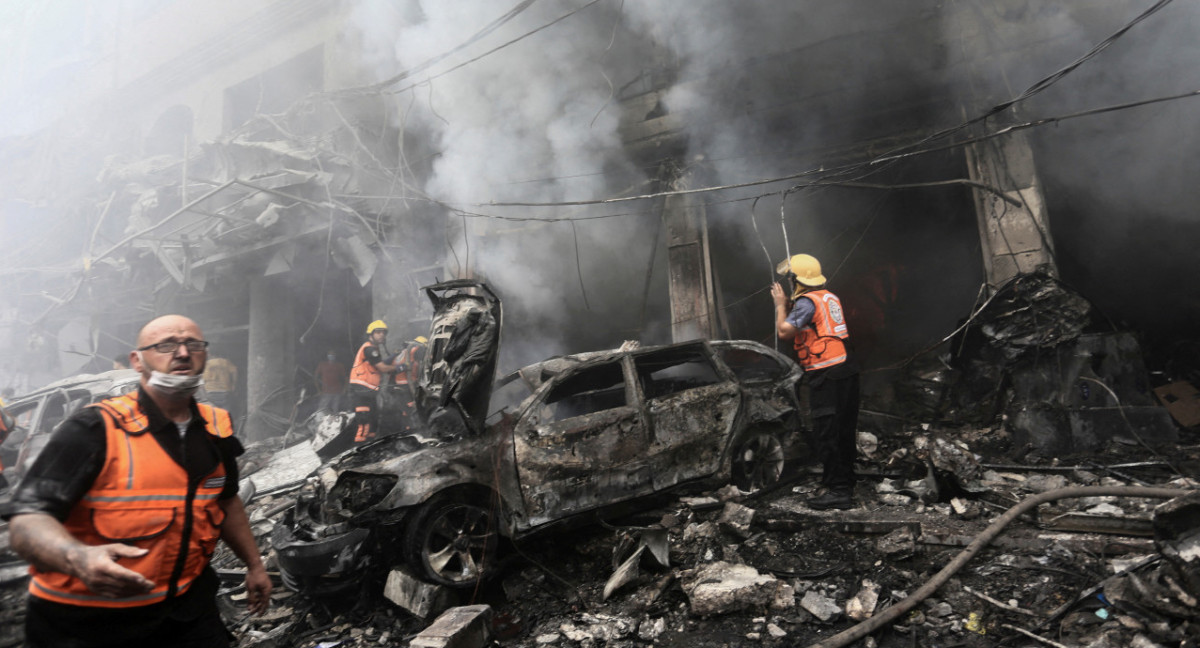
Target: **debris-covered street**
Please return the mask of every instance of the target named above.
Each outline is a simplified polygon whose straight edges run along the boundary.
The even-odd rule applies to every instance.
[[[1200,3],[1175,0],[1066,1],[822,0],[117,0],[90,2],[0,1],[0,594],[0,644],[139,648],[179,643],[247,648],[953,647],[1200,648],[1200,240],[1195,177],[1200,173]]]
[[[959,449],[948,459],[933,450],[948,431],[915,427],[887,438],[863,461],[868,478],[859,486],[860,508],[845,512],[815,512],[802,505],[815,477],[802,469],[776,491],[749,499],[728,488],[680,498],[636,516],[506,548],[504,575],[473,590],[429,592],[402,608],[384,595],[384,573],[354,594],[320,601],[280,590],[271,613],[261,619],[239,613],[237,587],[231,588],[226,602],[243,646],[370,646],[411,639],[447,606],[486,604],[492,609],[487,626],[494,645],[509,646],[689,646],[814,645],[905,600],[931,581],[1007,509],[1032,496],[1083,487],[1112,487],[1196,489],[1200,484],[1175,472],[1194,474],[1200,460],[1200,436],[1189,434],[1174,456],[1153,455],[1124,439],[1092,456],[1038,464],[992,464],[973,458],[972,443],[993,451],[995,430],[981,430],[954,443]],[[1164,498],[1092,496],[1049,501],[1014,521],[933,592],[859,646],[957,646],[1038,645],[1027,633],[1068,646],[1182,646],[1197,640],[1196,561],[1179,558],[1195,551],[1197,498],[1180,507],[1173,523],[1155,522],[1154,510]],[[255,530],[267,534],[277,516],[280,494],[254,502]],[[665,531],[665,564],[641,547],[650,528]],[[606,596],[606,587],[621,563],[634,553],[642,554],[619,586]],[[935,459],[935,471],[925,475],[920,453]],[[964,489],[955,495],[939,494],[947,482]],[[1162,537],[1185,528],[1191,535]]]

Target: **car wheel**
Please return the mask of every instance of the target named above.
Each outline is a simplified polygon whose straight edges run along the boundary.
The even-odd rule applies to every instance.
[[[763,430],[749,432],[735,448],[732,460],[732,482],[742,491],[755,492],[777,484],[782,476],[785,459],[783,446],[777,433]]]
[[[469,587],[487,577],[491,568],[495,563],[499,531],[490,496],[468,498],[464,495],[437,496],[423,506],[406,530],[406,558],[420,578],[439,584],[454,587]]]

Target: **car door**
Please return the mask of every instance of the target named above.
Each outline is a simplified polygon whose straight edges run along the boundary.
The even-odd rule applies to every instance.
[[[514,442],[517,469],[528,527],[534,527],[575,514],[649,493],[653,490],[652,474],[646,459],[649,437],[642,410],[638,405],[638,394],[623,355],[610,359],[586,364],[570,371],[543,386],[515,429]]]
[[[633,357],[636,372],[644,394],[651,435],[649,459],[652,463],[655,489],[659,490],[716,472],[726,443],[736,424],[741,401],[740,389],[736,383],[722,376],[704,344],[696,344],[670,347],[638,354]]]

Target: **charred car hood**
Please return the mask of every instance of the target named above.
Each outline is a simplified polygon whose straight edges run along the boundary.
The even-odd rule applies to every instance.
[[[488,478],[496,441],[495,434],[489,433],[455,441],[445,441],[414,435],[397,435],[377,440],[344,454],[317,471],[326,510],[339,512],[346,519],[377,511],[389,511],[421,503],[432,493],[459,483],[475,483],[481,478]]]
[[[416,407],[432,433],[441,438],[463,438],[483,431],[495,374],[499,350],[501,326],[501,301],[485,283],[471,280],[455,280],[424,287],[434,310],[425,359],[414,391]]]

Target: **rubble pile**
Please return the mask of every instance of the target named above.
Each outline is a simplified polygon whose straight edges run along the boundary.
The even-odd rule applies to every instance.
[[[485,645],[518,647],[563,646],[813,646],[878,615],[920,589],[1000,515],[1023,499],[1069,487],[1160,485],[1186,492],[1200,486],[1188,476],[1200,462],[1200,445],[1183,445],[1170,462],[1124,446],[1076,464],[991,464],[972,452],[969,445],[942,432],[916,426],[910,433],[885,440],[856,490],[857,509],[834,513],[812,511],[803,503],[816,489],[814,473],[799,469],[785,487],[752,498],[731,487],[684,497],[636,517],[534,538],[506,548],[502,574],[470,591],[433,587],[420,600],[438,603],[418,608],[412,599],[387,595],[382,580],[333,599],[313,598],[278,588],[272,612],[263,619],[239,615],[237,570],[227,570],[226,602],[242,648],[266,646]],[[899,619],[862,640],[867,646],[945,646],[1042,645],[1040,638],[1078,646],[1192,646],[1200,637],[1194,618],[1200,615],[1200,495],[1172,500],[1107,496],[1052,501],[1021,517],[936,590]],[[477,618],[465,638],[421,637],[443,613],[461,614],[467,605],[487,606],[486,633]],[[270,520],[259,511],[277,508],[287,493],[251,503],[256,533],[269,533]],[[390,583],[398,572],[382,575]]]
[[[225,584],[220,601],[241,648],[404,645],[425,646],[774,646],[815,645],[876,616],[916,592],[1002,513],[1027,497],[1067,487],[1157,484],[1186,491],[1200,487],[1189,477],[1200,463],[1200,445],[1185,445],[1168,461],[1131,452],[1092,456],[1087,464],[993,465],[971,452],[969,444],[937,431],[919,428],[883,442],[856,489],[857,508],[837,513],[812,511],[803,504],[816,488],[812,470],[797,470],[784,487],[751,498],[732,487],[680,498],[636,517],[533,538],[505,548],[501,575],[463,592],[431,585],[422,600],[433,604],[416,609],[411,598],[388,595],[397,573],[381,574],[358,591],[322,598],[289,591],[278,582],[271,611],[263,617],[246,616],[237,560],[222,550],[214,563]],[[899,619],[862,640],[870,646],[947,646],[1038,645],[1026,634],[1078,646],[1193,645],[1200,637],[1200,495],[1176,499],[1097,497],[1054,501],[1019,519],[932,594]],[[248,506],[254,531],[263,545],[294,491],[285,488],[256,496]],[[4,584],[5,614],[0,646],[18,646],[25,579],[11,573]],[[470,617],[460,623],[438,622],[444,613]],[[626,572],[615,588],[613,577],[623,566]]]

